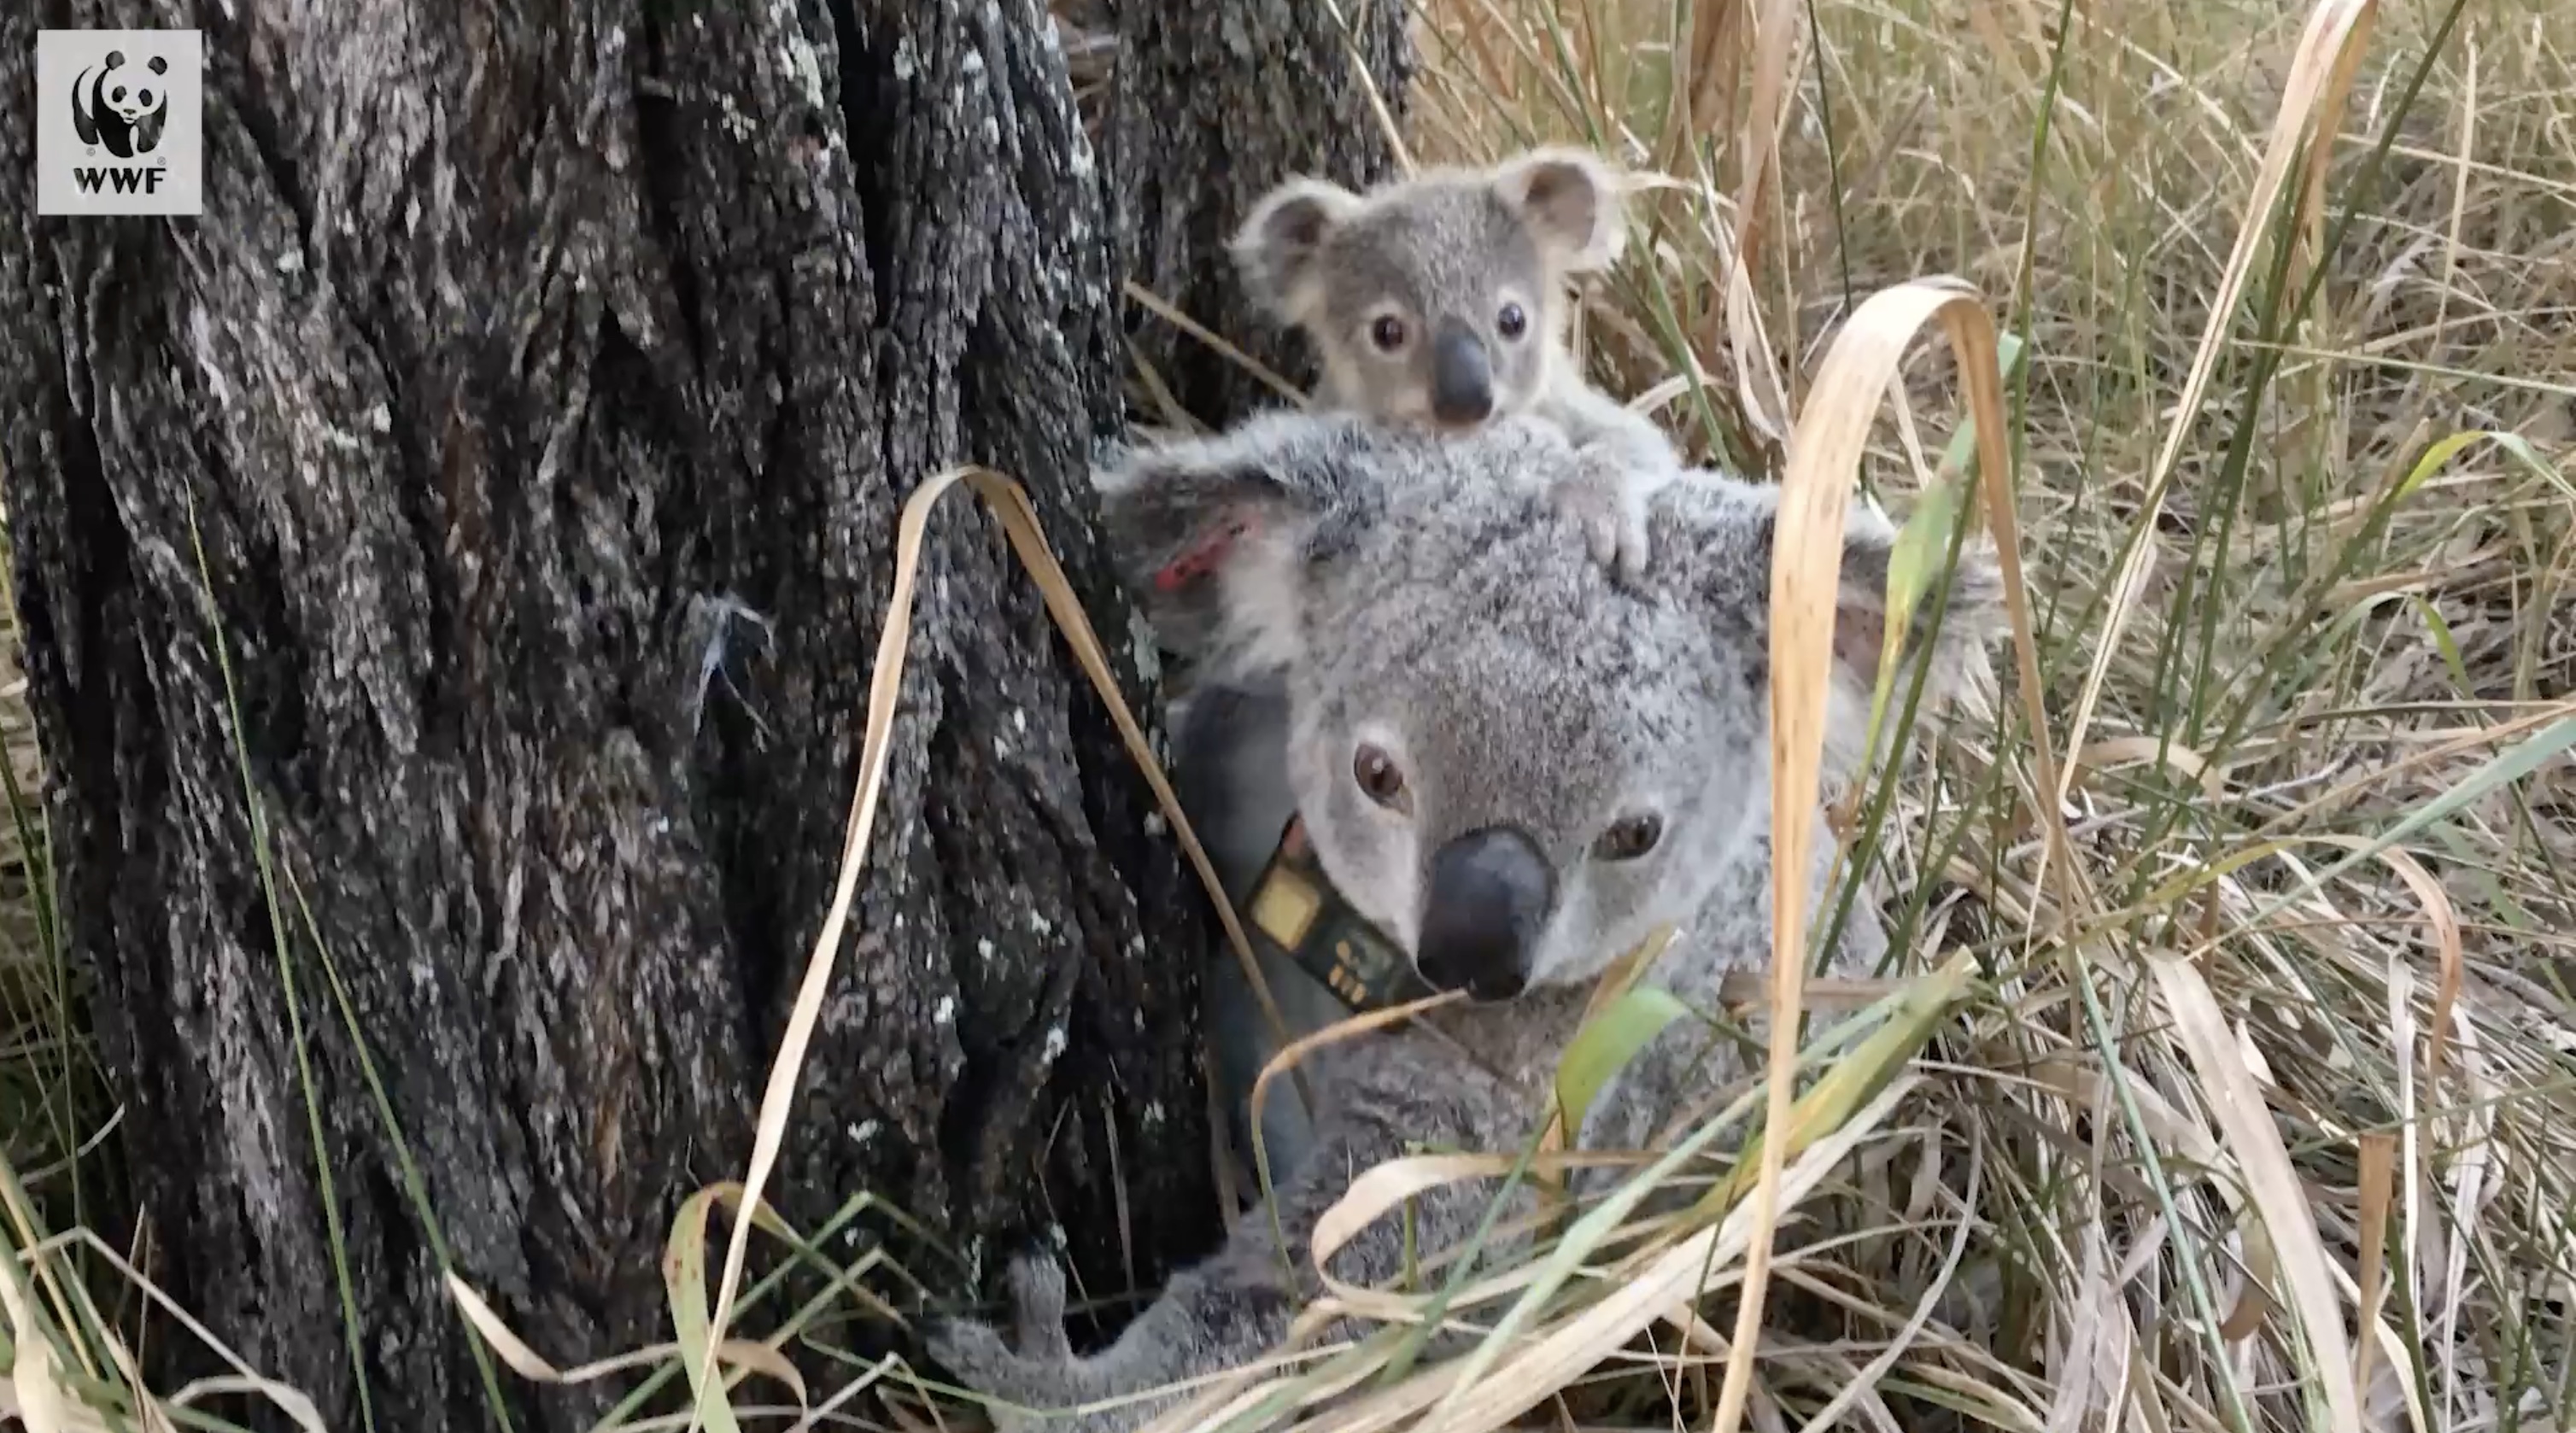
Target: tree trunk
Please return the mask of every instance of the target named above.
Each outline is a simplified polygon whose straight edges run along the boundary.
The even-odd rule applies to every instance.
[[[0,83],[25,116],[37,27],[205,26],[207,155],[202,219],[25,219],[0,232],[0,446],[67,944],[84,973],[155,1279],[260,1370],[311,1394],[332,1427],[406,1430],[497,1426],[360,1055],[371,1057],[454,1271],[562,1366],[671,1337],[658,1260],[679,1200],[743,1169],[760,1082],[833,887],[902,500],[943,464],[985,461],[1025,484],[1139,711],[1150,715],[1151,657],[1095,543],[1086,461],[1120,421],[1115,216],[1035,1],[355,0],[291,7],[42,1],[0,13]],[[1195,980],[1214,926],[1114,732],[991,522],[960,492],[934,518],[878,833],[770,1199],[801,1230],[866,1189],[989,1269],[1001,1242],[1061,1232],[1087,1291],[1149,1290],[1215,1238]],[[1120,114],[1175,95],[1224,9],[1257,56],[1339,56],[1322,7],[1137,0],[1121,31],[1149,46]],[[1221,285],[1215,222],[1255,181],[1220,144],[1136,159],[1148,275]],[[1290,114],[1233,84],[1189,100],[1238,141],[1278,123],[1299,155],[1376,124],[1365,111]],[[582,1428],[630,1385],[546,1391],[500,1375],[514,1428]],[[977,1276],[863,1220],[937,1294],[963,1294]],[[209,1366],[184,1332],[157,1322],[147,1344],[170,1378]],[[32,124],[0,124],[0,175],[30,194]],[[236,741],[274,853],[279,905],[264,893]]]
[[[1120,75],[1103,145],[1121,182],[1121,248],[1130,280],[1303,390],[1317,377],[1312,353],[1253,307],[1224,249],[1259,196],[1287,177],[1304,174],[1358,189],[1392,173],[1395,159],[1371,92],[1401,124],[1413,61],[1404,26],[1405,0],[1200,0],[1128,1],[1120,18]],[[1186,411],[1210,426],[1229,423],[1256,408],[1280,406],[1283,397],[1232,361],[1163,319],[1130,313],[1137,357]]]

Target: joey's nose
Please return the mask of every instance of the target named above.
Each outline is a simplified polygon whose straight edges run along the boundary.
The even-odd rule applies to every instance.
[[[1441,324],[1433,342],[1432,411],[1439,423],[1461,426],[1480,422],[1492,412],[1494,406],[1489,362],[1483,340],[1465,325],[1452,321]]]
[[[1459,835],[1434,852],[1430,865],[1426,905],[1415,960],[1423,979],[1440,990],[1464,989],[1478,1001],[1506,1000],[1518,994],[1525,985],[1556,897],[1555,873],[1529,834],[1515,826],[1494,826]]]

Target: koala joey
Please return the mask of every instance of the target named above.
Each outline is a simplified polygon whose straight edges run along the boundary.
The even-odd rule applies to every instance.
[[[1617,175],[1583,149],[1545,146],[1484,169],[1446,168],[1383,184],[1361,196],[1316,177],[1291,178],[1259,201],[1231,242],[1236,265],[1251,295],[1273,318],[1303,332],[1319,353],[1323,406],[1442,432],[1470,431],[1494,418],[1530,413],[1564,428],[1583,456],[1554,490],[1559,506],[1580,521],[1592,554],[1634,582],[1650,554],[1645,502],[1679,467],[1679,456],[1654,423],[1590,387],[1563,345],[1566,277],[1605,268],[1625,246],[1625,219]]]
[[[1109,1348],[1076,1357],[1063,1335],[1061,1274],[1043,1257],[1011,1267],[1015,1338],[962,1320],[938,1326],[930,1352],[968,1387],[1027,1410],[1060,1411],[1148,1392],[1259,1358],[1289,1329],[1317,1220],[1365,1170],[1423,1145],[1510,1154],[1544,1117],[1552,1071],[1602,973],[1661,925],[1677,932],[1647,976],[1703,1017],[1671,1024],[1598,1095],[1577,1137],[1586,1148],[1642,1148],[1684,1105],[1753,1068],[1714,1014],[1725,975],[1769,964],[1767,609],[1777,489],[1707,473],[1662,489],[1648,512],[1659,554],[1642,591],[1622,584],[1552,531],[1549,491],[1582,461],[1565,435],[1544,425],[1498,425],[1446,441],[1344,415],[1290,415],[1133,456],[1102,481],[1105,521],[1127,570],[1150,572],[1215,528],[1238,533],[1203,580],[1144,599],[1188,612],[1228,676],[1267,676],[1286,697],[1285,780],[1326,879],[1408,957],[1424,982],[1470,999],[1318,1050],[1304,1065],[1316,1090],[1313,1149],[1205,1262],[1179,1274]],[[1892,528],[1858,505],[1848,526],[1835,645],[1828,769],[1847,774],[1858,756],[1877,659]],[[1465,1183],[1436,1189],[1352,1237],[1332,1259],[1336,1277],[1376,1284],[1466,1236],[1493,1193]],[[2000,586],[1983,562],[1962,565],[1940,633],[1907,643],[1943,695],[1983,662]],[[1141,1426],[1190,1390],[1096,1408],[1070,1426],[1104,1431]],[[1831,968],[1864,970],[1885,948],[1867,905],[1856,907]],[[1807,898],[1819,902],[1831,843],[1818,843]],[[1274,1216],[1298,1271],[1293,1285],[1271,1231]]]

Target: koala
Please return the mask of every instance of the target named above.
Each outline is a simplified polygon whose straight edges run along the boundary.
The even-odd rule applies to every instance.
[[[1651,554],[1644,503],[1681,465],[1673,446],[1654,423],[1590,387],[1563,343],[1566,278],[1608,267],[1625,247],[1625,218],[1618,179],[1600,159],[1581,149],[1543,146],[1483,170],[1447,168],[1384,184],[1361,196],[1311,176],[1290,179],[1260,199],[1229,244],[1238,270],[1253,300],[1276,320],[1304,333],[1317,350],[1323,374],[1317,398],[1328,407],[1440,432],[1465,432],[1496,418],[1531,412],[1565,429],[1585,457],[1554,490],[1560,506],[1581,523],[1593,556],[1634,582]]]
[[[1552,490],[1558,511],[1576,523],[1591,554],[1633,585],[1650,557],[1644,503],[1680,470],[1679,455],[1653,423],[1589,387],[1563,346],[1565,278],[1607,266],[1625,245],[1625,223],[1617,179],[1597,157],[1575,148],[1540,148],[1484,170],[1447,169],[1379,187],[1363,197],[1316,178],[1293,179],[1264,196],[1235,235],[1230,248],[1249,293],[1272,317],[1304,332],[1323,358],[1322,407],[1437,432],[1466,432],[1496,423],[1549,422],[1568,435],[1583,459]],[[1174,706],[1174,783],[1238,908],[1294,806],[1277,761],[1287,708],[1275,682],[1227,684],[1196,671],[1192,693]],[[1266,1013],[1230,951],[1207,972],[1206,995],[1217,1077],[1239,1131],[1250,1135],[1249,1089],[1275,1045]],[[1291,1035],[1322,1027],[1345,1013],[1327,989],[1292,962],[1264,950],[1261,972]],[[1291,1086],[1272,1096],[1261,1115],[1260,1147],[1274,1170],[1294,1167],[1311,1143],[1311,1120]],[[1198,636],[1167,628],[1185,653]]]
[[[125,66],[127,56],[121,51],[111,51],[100,64],[83,70],[75,80],[72,106],[75,129],[83,144],[105,146],[116,158],[131,159],[150,152],[158,145],[169,97],[162,81],[170,66],[166,58],[152,55],[143,66],[149,74],[116,73]]]
[[[941,1323],[928,1340],[933,1357],[974,1390],[1029,1410],[1068,1410],[1236,1367],[1267,1352],[1287,1330],[1300,1296],[1271,1233],[1275,1217],[1302,1280],[1315,1222],[1363,1171],[1422,1145],[1509,1154],[1544,1118],[1552,1072],[1601,974],[1662,925],[1677,932],[1647,976],[1704,1018],[1674,1022],[1598,1094],[1576,1137],[1585,1148],[1640,1148],[1690,1100],[1750,1071],[1743,1045],[1711,1016],[1727,973],[1768,967],[1770,938],[1767,603],[1778,490],[1711,473],[1661,489],[1648,511],[1659,559],[1638,591],[1551,534],[1552,492],[1584,459],[1562,432],[1544,424],[1499,424],[1447,441],[1343,415],[1271,415],[1220,436],[1136,455],[1103,480],[1104,519],[1126,569],[1147,572],[1215,528],[1239,533],[1203,581],[1147,599],[1191,608],[1230,675],[1267,675],[1286,700],[1284,780],[1327,879],[1402,951],[1425,983],[1468,999],[1317,1051],[1305,1065],[1316,1091],[1312,1150],[1208,1260],[1184,1272],[1103,1352],[1077,1358],[1062,1333],[1062,1274],[1043,1256],[1011,1266],[1014,1339],[973,1321]],[[1827,769],[1845,780],[1859,758],[1879,655],[1892,527],[1855,506],[1847,531],[1834,649]],[[1472,1231],[1492,1193],[1469,1184],[1441,1187],[1357,1234],[1334,1256],[1336,1277],[1378,1283]],[[1939,698],[1980,670],[1997,625],[2000,581],[1984,560],[1961,564],[1941,630],[1907,643]],[[1885,950],[1885,932],[1863,904],[1828,959],[1835,974],[1865,969]],[[1187,1390],[1093,1411],[1072,1426],[1105,1433],[1149,1422]],[[1823,900],[1831,843],[1819,841],[1806,878],[1811,913]]]

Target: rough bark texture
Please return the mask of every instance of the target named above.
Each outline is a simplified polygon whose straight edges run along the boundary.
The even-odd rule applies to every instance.
[[[422,1175],[455,1268],[540,1350],[564,1365],[670,1336],[657,1259],[679,1200],[742,1169],[759,1083],[832,887],[902,498],[938,466],[979,459],[1022,480],[1140,703],[1152,673],[1094,543],[1084,464],[1115,423],[1121,359],[1111,214],[1036,0],[364,0],[250,5],[46,0],[0,13],[0,110],[28,115],[36,28],[202,25],[209,67],[203,219],[0,220],[0,441],[68,936],[84,970],[158,1279],[260,1369],[312,1394],[334,1428],[359,1424],[316,1157],[328,1158],[377,1428],[491,1427],[480,1380],[316,950],[289,895],[282,968],[233,750],[241,741],[281,871],[301,887]],[[962,491],[935,518],[879,834],[772,1198],[803,1228],[867,1188],[976,1252],[1059,1226],[1090,1290],[1148,1287],[1214,1239],[1194,982],[1210,924],[1113,731],[991,523]],[[1269,174],[1369,128],[1266,66],[1340,66],[1339,40],[1303,6],[1133,5],[1123,28],[1145,51],[1121,129],[1192,137],[1135,161],[1145,278],[1203,298],[1219,286],[1213,227]],[[581,1427],[617,1391],[538,1391],[502,1374],[518,1429]],[[32,124],[0,123],[0,185],[30,195]],[[314,1148],[284,976],[291,967],[321,1113]],[[908,1248],[910,1268],[957,1293],[969,1276]],[[151,1347],[184,1369],[190,1340],[162,1325]],[[218,667],[218,624],[239,686],[237,723]]]
[[[1360,189],[1394,172],[1394,156],[1359,67],[1401,125],[1414,58],[1404,25],[1411,7],[1402,0],[1198,0],[1125,0],[1118,10],[1119,47],[1103,147],[1118,188],[1119,247],[1133,281],[1301,388],[1310,388],[1317,375],[1311,352],[1251,306],[1223,246],[1263,192],[1299,173]],[[1156,371],[1180,405],[1204,424],[1220,425],[1283,399],[1237,363],[1158,317],[1131,307],[1129,328],[1138,358]]]

